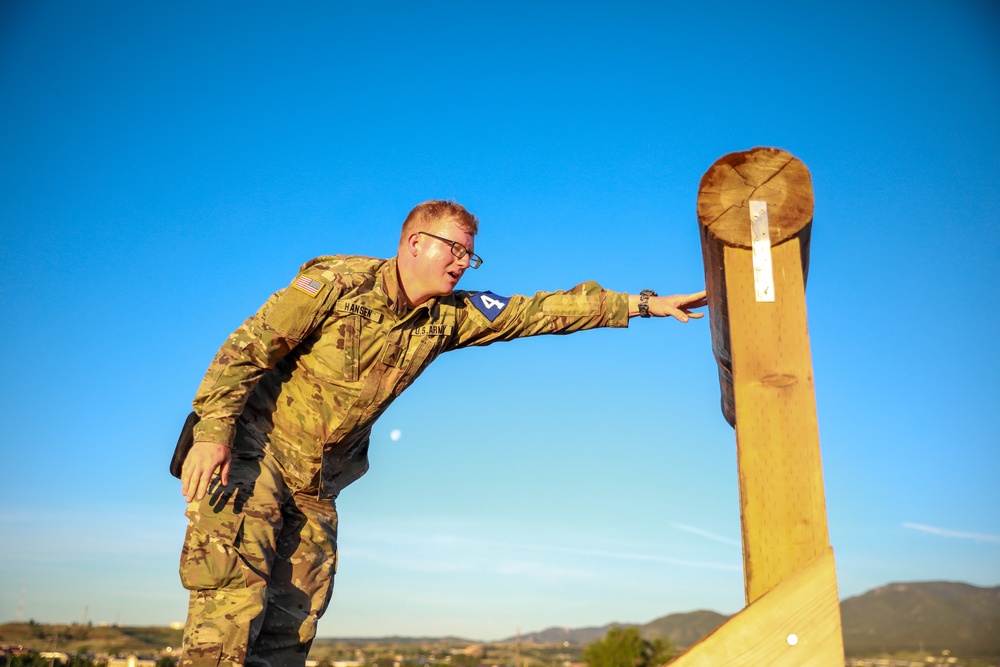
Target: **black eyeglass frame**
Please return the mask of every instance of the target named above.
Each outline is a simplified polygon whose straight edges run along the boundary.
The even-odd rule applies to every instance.
[[[447,243],[451,245],[451,252],[458,260],[469,254],[470,268],[477,269],[481,266],[483,262],[482,258],[468,250],[463,244],[431,233],[420,231],[419,234],[423,234]]]

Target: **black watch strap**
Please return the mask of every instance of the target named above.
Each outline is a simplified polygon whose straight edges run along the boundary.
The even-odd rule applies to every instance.
[[[658,296],[657,292],[647,289],[645,289],[640,292],[638,306],[639,316],[645,318],[649,318],[650,314],[648,308],[648,301],[651,296]]]

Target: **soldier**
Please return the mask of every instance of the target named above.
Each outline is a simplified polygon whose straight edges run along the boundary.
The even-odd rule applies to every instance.
[[[337,515],[334,502],[341,490],[367,472],[370,428],[391,402],[443,351],[534,335],[571,332],[598,327],[626,327],[631,316],[673,317],[682,322],[704,315],[691,310],[705,305],[705,293],[661,297],[646,289],[637,296],[605,290],[591,281],[567,291],[505,297],[489,292],[454,291],[465,271],[483,263],[473,248],[479,220],[458,203],[434,200],[416,206],[404,221],[396,258],[387,260],[356,256],[324,256],[306,263],[289,287],[274,294],[227,339],[212,362],[195,396],[194,443],[184,462],[181,477],[189,521],[180,563],[181,582],[190,592],[182,665],[257,665],[284,667],[303,666],[320,618],[329,602],[337,560]]]

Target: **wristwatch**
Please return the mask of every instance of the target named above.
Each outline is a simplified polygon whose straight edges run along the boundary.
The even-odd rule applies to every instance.
[[[650,296],[659,296],[654,290],[645,289],[640,292],[638,306],[639,316],[645,318],[649,318],[650,314],[648,308],[648,301]]]

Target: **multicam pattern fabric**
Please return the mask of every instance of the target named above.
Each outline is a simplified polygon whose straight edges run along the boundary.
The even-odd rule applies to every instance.
[[[326,256],[307,262],[289,288],[279,291],[227,339],[210,366],[193,403],[201,419],[195,429],[195,441],[221,443],[233,448],[228,487],[217,486],[187,509],[189,524],[181,561],[182,584],[191,591],[181,667],[246,664],[273,667],[302,667],[311,644],[317,621],[328,605],[337,561],[335,497],[367,471],[370,428],[388,406],[441,352],[533,335],[563,333],[598,327],[628,326],[628,297],[588,281],[568,291],[505,298],[489,292],[458,292],[409,309],[402,298],[394,261],[352,256]]]
[[[238,458],[232,462],[228,486],[223,487],[216,482],[202,501],[190,504],[186,513],[189,522],[180,564],[181,581],[190,592],[188,624],[185,629],[183,667],[198,667],[218,664],[297,665],[302,666],[315,633],[316,623],[329,602],[337,559],[337,514],[332,502],[294,495],[285,484],[276,461],[268,455],[259,460]]]
[[[583,283],[568,291],[509,297],[506,301],[488,293],[457,292],[408,310],[402,302],[395,261],[351,256],[326,256],[307,262],[296,281],[304,276],[323,285],[314,296],[294,288],[280,291],[229,337],[210,366],[193,404],[201,419],[195,430],[195,440],[232,445],[238,419],[253,437],[246,440],[252,449],[269,451],[283,467],[294,490],[331,499],[367,471],[370,428],[386,408],[441,352],[539,334],[567,333],[598,327],[625,327],[628,323],[627,295],[604,290],[594,282]]]

